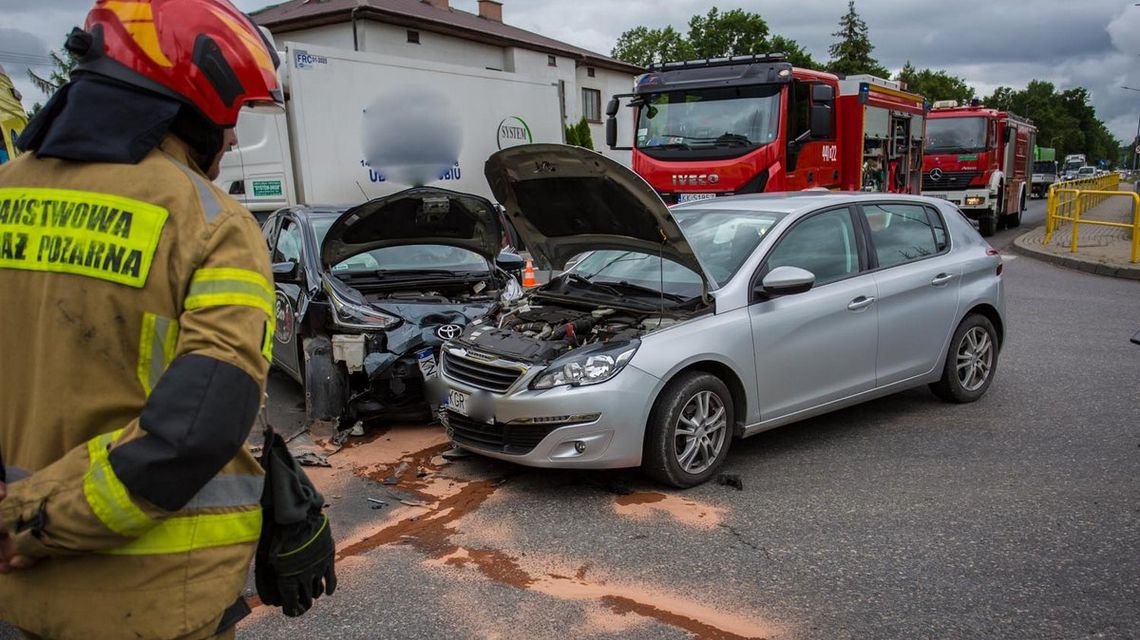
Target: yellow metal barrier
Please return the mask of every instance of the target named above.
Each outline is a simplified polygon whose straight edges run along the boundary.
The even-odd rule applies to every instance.
[[[1131,245],[1131,263],[1140,262],[1140,195],[1134,191],[1118,191],[1120,177],[1114,173],[1105,176],[1054,183],[1050,188],[1047,203],[1045,244],[1049,243],[1054,233],[1063,222],[1071,222],[1071,234],[1070,251],[1076,253],[1078,248],[1079,228],[1081,224],[1104,226],[1128,229],[1132,230]],[[1130,197],[1133,202],[1131,223],[1115,222],[1082,218],[1082,214],[1107,199],[1115,196]]]

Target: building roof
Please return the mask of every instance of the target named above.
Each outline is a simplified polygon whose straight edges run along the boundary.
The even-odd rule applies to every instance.
[[[354,10],[357,17],[451,35],[460,38],[501,46],[513,46],[571,57],[585,64],[633,74],[643,73],[642,68],[578,47],[468,12],[453,8],[445,9],[438,8],[422,0],[289,0],[280,4],[270,6],[251,14],[256,23],[268,28],[276,34],[322,25],[343,23],[351,20]]]

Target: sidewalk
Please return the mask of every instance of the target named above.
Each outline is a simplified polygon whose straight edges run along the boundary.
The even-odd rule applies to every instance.
[[[1131,264],[1131,231],[1127,229],[1083,224],[1079,226],[1078,253],[1071,253],[1070,247],[1072,227],[1070,223],[1064,221],[1055,232],[1049,244],[1044,243],[1045,229],[1043,225],[1026,233],[1015,239],[1013,247],[1018,253],[1066,267],[1102,275],[1136,280],[1140,280],[1140,263]],[[1132,224],[1132,199],[1123,197],[1111,197],[1081,216],[1091,219]],[[1131,185],[1121,184],[1121,191],[1130,189]]]

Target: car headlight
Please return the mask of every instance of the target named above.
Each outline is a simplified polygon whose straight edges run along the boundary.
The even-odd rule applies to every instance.
[[[325,289],[333,311],[332,315],[335,323],[339,326],[345,328],[364,330],[387,329],[395,326],[400,322],[399,318],[384,313],[369,306],[347,301],[340,297],[332,287],[326,285]]]
[[[640,345],[640,340],[634,340],[606,343],[574,350],[552,362],[545,371],[532,383],[531,388],[538,390],[567,385],[572,386],[582,386],[602,383],[614,377],[623,369],[633,356]]]

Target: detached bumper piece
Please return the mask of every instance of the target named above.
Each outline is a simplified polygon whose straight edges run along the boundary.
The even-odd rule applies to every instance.
[[[456,443],[478,450],[498,452],[514,455],[527,455],[552,432],[569,423],[511,424],[497,422],[489,423],[476,420],[448,410],[445,417],[448,433]]]

